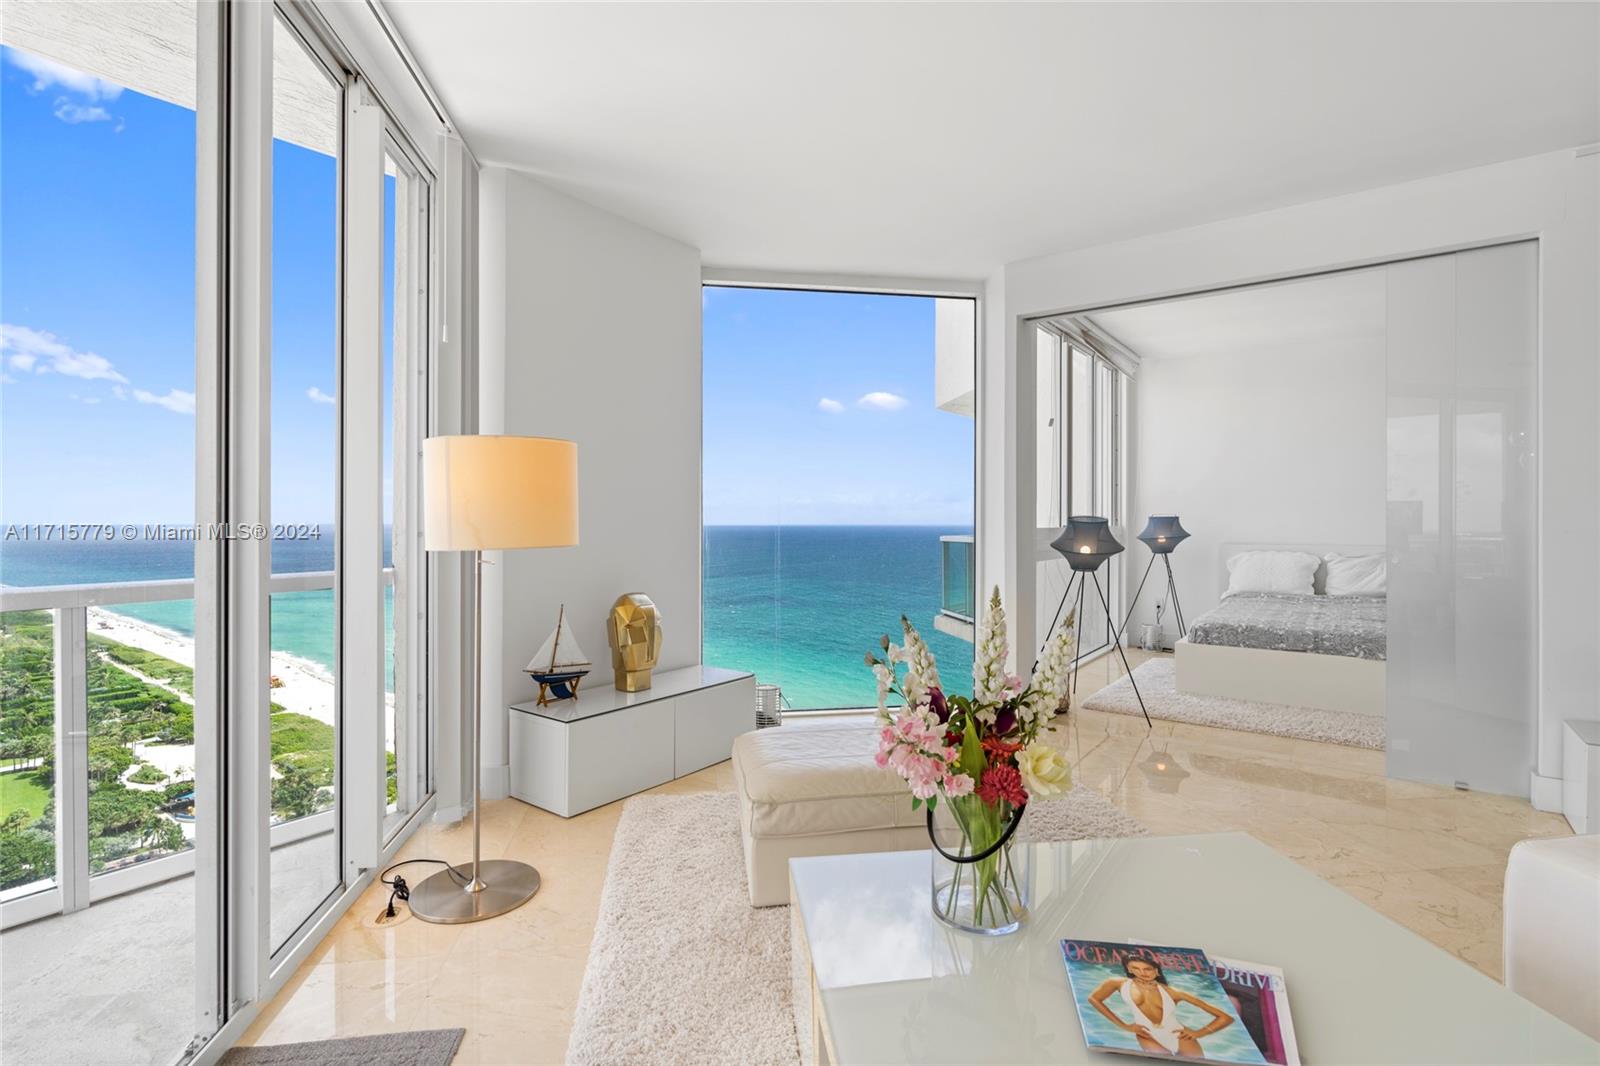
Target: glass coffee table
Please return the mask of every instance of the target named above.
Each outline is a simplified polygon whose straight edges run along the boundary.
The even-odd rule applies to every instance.
[[[1600,1044],[1244,833],[1032,844],[1029,924],[1013,935],[986,939],[946,928],[931,916],[929,852],[904,852],[792,859],[791,914],[796,1024],[805,1063],[1115,1063],[1135,1060],[1088,1050],[1084,1045],[1058,943],[1064,937],[1186,946],[1284,969],[1301,1058],[1308,1063],[1600,1063]]]

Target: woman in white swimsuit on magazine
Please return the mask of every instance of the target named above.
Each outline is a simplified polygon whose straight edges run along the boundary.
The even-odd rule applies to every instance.
[[[1112,1023],[1135,1036],[1142,1051],[1200,1059],[1206,1058],[1199,1039],[1219,1031],[1235,1021],[1232,1016],[1188,992],[1170,988],[1159,964],[1146,958],[1129,957],[1122,960],[1126,977],[1106,979],[1089,997],[1089,1002]],[[1188,1003],[1211,1015],[1212,1021],[1201,1029],[1191,1030],[1177,1018],[1177,1003]],[[1132,1014],[1133,1021],[1124,1021],[1105,1002],[1117,994]]]

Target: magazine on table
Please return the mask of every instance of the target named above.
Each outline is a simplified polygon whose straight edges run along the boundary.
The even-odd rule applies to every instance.
[[[1268,1061],[1240,1017],[1240,1009],[1219,980],[1213,961],[1199,948],[1067,939],[1060,944],[1086,1046],[1093,1049],[1159,1058],[1265,1066]]]
[[[1283,971],[1279,967],[1210,955],[1215,975],[1235,1007],[1236,1014],[1266,1060],[1276,1066],[1300,1066],[1300,1062]]]
[[[1267,1061],[1278,1066],[1300,1066],[1284,974],[1281,968],[1209,954],[1214,972],[1236,1009],[1236,1014]],[[1144,942],[1130,939],[1135,944]]]

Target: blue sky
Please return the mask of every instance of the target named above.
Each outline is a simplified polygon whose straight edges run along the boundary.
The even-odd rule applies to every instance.
[[[194,514],[194,113],[7,47],[0,52],[0,522],[189,522]],[[705,290],[705,519],[710,524],[971,524],[973,423],[933,405],[933,300],[920,298],[716,288]],[[335,442],[335,169],[332,157],[274,142],[273,518],[283,522],[327,522],[333,513]],[[393,269],[391,180],[385,257],[386,275]],[[386,385],[392,379],[386,314]]]
[[[934,301],[927,298],[708,287],[704,294],[704,512],[706,524],[912,524],[970,526],[972,520],[973,420],[938,410],[934,404]]]
[[[5,47],[0,55],[0,362],[0,515],[4,522],[187,522],[193,519],[195,350],[194,113]],[[335,328],[334,160],[283,142],[274,142],[273,507],[276,521],[330,521],[333,511]]]

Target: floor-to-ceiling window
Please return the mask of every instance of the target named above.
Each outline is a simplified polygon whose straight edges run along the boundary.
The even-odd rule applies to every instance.
[[[316,923],[428,799],[425,580],[417,523],[417,457],[428,414],[431,171],[312,9],[298,4],[16,4],[0,26],[0,703],[0,1060],[135,1063],[181,1061],[290,971]],[[351,535],[369,547],[362,576],[371,595],[342,602],[343,544]],[[355,686],[343,667],[352,634],[375,652]],[[359,403],[364,467],[351,479],[346,432]],[[352,725],[373,772],[350,776]],[[349,498],[380,486],[383,503],[351,514]],[[366,185],[347,181],[352,152],[369,162]],[[356,306],[371,320],[364,333],[347,328]]]
[[[1053,620],[1067,615],[1059,609],[1072,571],[1046,544],[1069,518],[1075,515],[1106,517],[1125,548],[1133,534],[1125,529],[1121,498],[1123,377],[1115,364],[1081,338],[1054,327],[1038,326],[1034,330],[1036,390],[1036,506],[1039,554],[1036,564],[1038,635],[1042,643]],[[1091,585],[1084,599],[1082,618],[1075,618],[1081,655],[1107,648],[1111,634],[1106,611]],[[1114,557],[1097,575],[1111,606],[1112,626],[1120,625],[1121,557]],[[1076,586],[1068,611],[1076,610]]]
[[[146,63],[117,46],[116,6],[29,5],[6,9],[0,60],[0,579],[7,610],[0,618],[0,972],[0,1059],[9,1062],[173,1061],[216,1026],[217,1012],[202,1010],[196,944],[204,939],[193,873],[218,859],[202,839],[220,813],[195,797],[217,769],[197,748],[196,730],[217,708],[195,695],[195,552],[196,423],[196,39],[194,6],[175,2],[160,12],[169,35],[160,63]]]
[[[703,661],[753,671],[760,682],[779,685],[789,708],[812,709],[873,706],[877,690],[862,658],[885,633],[899,641],[901,615],[911,619],[937,656],[946,691],[970,693],[972,663],[975,303],[970,299],[708,286],[704,291],[704,450]]]

